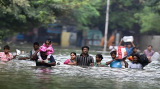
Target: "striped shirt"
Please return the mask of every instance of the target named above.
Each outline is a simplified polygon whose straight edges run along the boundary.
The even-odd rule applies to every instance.
[[[87,56],[83,56],[82,54],[77,56],[76,55],[76,59],[77,65],[82,66],[90,66],[91,63],[94,63],[94,61],[93,57],[88,55]]]

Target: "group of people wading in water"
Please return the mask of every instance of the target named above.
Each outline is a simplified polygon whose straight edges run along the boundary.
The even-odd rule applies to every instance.
[[[80,55],[76,55],[75,51],[70,53],[71,58],[66,60],[64,63],[64,64],[69,65],[87,66],[105,67],[107,67],[110,65],[111,68],[122,68],[123,64],[125,68],[141,69],[149,63],[151,62],[151,57],[154,53],[153,49],[152,51],[152,47],[150,44],[146,50],[144,50],[143,54],[139,54],[137,51],[137,49],[133,43],[134,42],[128,43],[124,46],[126,50],[126,54],[127,53],[125,57],[120,59],[117,56],[117,50],[116,50],[113,48],[110,53],[112,59],[111,60],[106,62],[102,62],[103,58],[104,57],[100,54],[97,54],[95,58],[96,58],[96,61],[94,63],[94,59],[93,57],[89,55],[89,47],[87,46],[83,46],[81,50],[82,50],[82,53]],[[28,59],[33,60],[36,62],[36,66],[48,66],[46,67],[56,66],[56,62],[52,54],[54,53],[51,40],[46,40],[42,46],[40,46],[38,42],[35,42],[33,45],[33,50],[31,50],[27,57],[22,57],[18,59],[20,60],[24,60]],[[0,52],[0,60],[4,62],[10,61],[11,60],[15,58],[16,58],[17,55],[13,56],[9,51],[10,51],[10,47],[7,45],[5,46],[4,47],[4,52]],[[119,45],[120,47],[122,42],[122,40]],[[127,61],[125,60],[129,60],[129,64]]]

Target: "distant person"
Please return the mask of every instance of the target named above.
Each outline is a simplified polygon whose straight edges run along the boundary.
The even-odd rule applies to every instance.
[[[135,48],[135,46],[133,42],[129,43],[131,42],[127,42],[125,48],[126,48],[127,56],[128,58],[131,54],[133,49],[134,46]],[[120,47],[121,45],[123,40],[121,40],[119,44]]]
[[[4,52],[0,52],[0,61],[6,62],[11,60],[15,58],[17,55],[13,56],[11,52],[10,54],[10,47],[7,45],[5,45],[4,48]]]
[[[133,61],[131,62],[132,63],[128,65],[128,68],[135,69],[143,69],[142,63],[141,65],[138,61],[139,59],[140,61],[140,59],[138,54],[133,54],[132,57],[133,57]]]
[[[96,57],[96,63],[95,61],[94,66],[99,67],[107,67],[106,63],[102,63],[103,56],[101,54],[97,54]]]
[[[149,45],[146,50],[145,49],[143,53],[146,55],[148,59],[151,59],[152,55],[153,57],[154,51],[152,50],[152,46],[150,45]]]
[[[75,58],[76,60],[76,53],[74,52],[72,52],[70,53],[71,59],[67,59],[64,63],[64,64],[71,65],[77,65]]]
[[[128,63],[124,60],[126,59],[118,59],[116,56],[117,52],[116,51],[112,51],[110,54],[112,58],[112,60],[105,63],[108,65],[110,65],[111,68],[122,68],[121,60],[122,61],[126,64],[125,65],[126,69],[128,67]]]
[[[46,56],[47,54],[47,59],[45,60],[49,60],[50,57],[54,51],[52,45],[51,40],[46,40],[45,43],[39,48],[42,49],[40,48],[46,49],[47,53]],[[40,54],[40,52],[38,52],[38,56],[39,60],[42,60],[42,58]]]
[[[39,51],[39,43],[37,42],[36,41],[33,45],[33,49],[29,52],[27,57],[23,57],[18,59],[21,60],[25,60],[30,59],[31,60],[35,60],[37,56],[37,54]]]
[[[42,59],[39,59],[38,56],[38,54],[36,60],[35,59],[36,62],[36,66],[44,66],[49,67],[57,65],[56,64],[56,62],[53,56],[51,55],[47,61],[48,54],[47,56],[47,50],[46,49],[42,47],[42,48],[39,49],[40,52],[39,52]]]
[[[131,56],[135,54],[140,54],[138,52],[138,48],[137,47],[133,47],[132,51]]]
[[[83,46],[82,48],[82,52],[80,56],[79,54],[76,58],[76,61],[78,66],[93,66],[94,65],[94,61],[93,57],[88,54],[89,48],[88,46]]]
[[[128,57],[126,58],[129,59],[131,61],[133,61],[133,57],[132,56],[136,54],[140,54],[138,52],[138,48],[137,47],[133,47],[131,55]]]

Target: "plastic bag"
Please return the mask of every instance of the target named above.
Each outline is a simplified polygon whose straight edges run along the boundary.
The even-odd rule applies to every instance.
[[[122,38],[124,42],[132,42],[134,40],[133,36],[125,36]]]

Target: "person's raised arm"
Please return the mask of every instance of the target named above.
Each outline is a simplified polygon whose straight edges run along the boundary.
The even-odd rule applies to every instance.
[[[121,38],[121,41],[120,41],[119,45],[120,47],[123,41]]]
[[[135,47],[135,43],[134,45],[133,40],[131,43],[133,47]]]
[[[106,62],[106,65],[108,65],[114,61],[114,59],[113,59],[110,61]]]
[[[119,60],[117,56],[116,58],[111,60],[111,61],[106,62],[106,65],[108,65],[114,61],[115,60]]]

